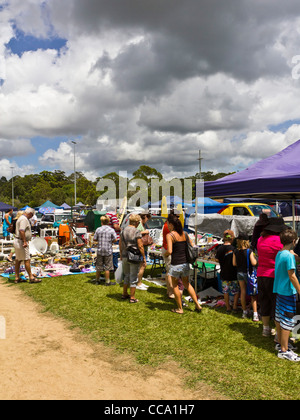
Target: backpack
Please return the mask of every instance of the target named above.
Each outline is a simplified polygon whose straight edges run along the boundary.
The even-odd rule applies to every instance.
[[[14,219],[11,224],[7,229],[8,232],[12,234],[15,234],[16,231],[16,227],[17,219]]]

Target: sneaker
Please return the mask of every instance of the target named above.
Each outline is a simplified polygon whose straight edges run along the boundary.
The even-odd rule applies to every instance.
[[[297,347],[293,346],[293,344],[289,342],[288,345],[288,349],[289,351],[293,351],[297,350]],[[281,351],[281,346],[278,342],[275,346],[275,350],[277,351]]]
[[[105,286],[112,286],[116,285],[116,282],[108,282],[110,283],[105,283]]]
[[[282,352],[281,349],[278,353],[278,358],[283,359],[285,359],[294,362],[300,362],[300,357],[295,353],[291,350],[289,350],[285,352]]]
[[[147,291],[148,289],[148,287],[146,285],[142,284],[138,286],[137,285],[136,289],[139,290]]]
[[[253,314],[253,322],[259,322],[260,320],[258,314]]]
[[[248,311],[243,311],[242,318],[243,319],[247,319],[249,315]]]
[[[267,327],[263,327],[263,334],[262,332],[263,337],[270,337],[271,335],[271,328]]]

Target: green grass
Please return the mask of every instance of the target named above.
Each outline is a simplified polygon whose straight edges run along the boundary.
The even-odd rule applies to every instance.
[[[78,327],[96,342],[102,342],[120,352],[128,352],[134,356],[138,363],[157,367],[170,357],[190,373],[186,386],[195,387],[199,381],[207,383],[224,396],[235,399],[299,399],[300,365],[278,359],[275,353],[273,340],[264,338],[261,333],[262,327],[260,323],[254,323],[250,320],[242,320],[240,315],[227,315],[223,309],[214,309],[204,308],[201,314],[194,313],[194,307],[191,303],[182,316],[169,312],[174,306],[174,302],[167,299],[165,288],[150,285],[148,292],[137,291],[136,296],[140,301],[137,305],[121,300],[122,289],[119,285],[110,287],[92,285],[90,281],[95,275],[87,274],[45,279],[39,285],[22,284],[18,286],[42,305],[48,311],[71,322],[74,327]]]

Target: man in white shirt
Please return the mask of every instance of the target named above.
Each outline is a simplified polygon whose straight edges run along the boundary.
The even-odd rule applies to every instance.
[[[29,221],[33,216],[36,212],[31,208],[27,208],[22,216],[17,220],[14,244],[16,260],[15,263],[15,283],[20,283],[20,266],[22,261],[24,261],[25,267],[29,277],[29,281],[32,283],[40,283],[41,281],[34,276],[31,271],[31,266],[29,246],[29,242],[32,237],[31,229],[31,225]]]

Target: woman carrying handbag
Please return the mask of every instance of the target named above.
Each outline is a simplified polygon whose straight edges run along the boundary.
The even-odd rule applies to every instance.
[[[198,299],[194,289],[189,282],[189,271],[190,269],[188,259],[187,240],[191,240],[185,234],[180,220],[175,215],[169,215],[167,223],[170,232],[167,236],[167,240],[168,248],[166,256],[171,255],[171,264],[169,273],[172,278],[172,281],[175,298],[177,304],[177,308],[171,311],[177,314],[183,314],[182,301],[178,285],[179,278],[181,278],[183,284],[195,304],[195,311],[200,313],[202,309],[198,301]]]
[[[144,251],[146,259],[147,259],[148,247],[149,246],[153,244],[153,240],[149,234],[148,226],[147,222],[150,220],[151,216],[150,214],[142,214],[140,215],[141,219],[141,222],[138,227],[137,230],[141,232],[143,245],[144,247]],[[146,266],[142,263],[141,263],[138,275],[138,280],[137,289],[140,290],[147,291],[148,287],[148,286],[143,283],[142,282],[143,277]]]
[[[120,236],[120,257],[122,261],[124,277],[124,282],[122,300],[129,299],[129,303],[137,303],[138,301],[135,297],[135,293],[138,280],[138,274],[141,261],[144,266],[146,266],[146,261],[143,244],[142,243],[142,235],[137,229],[141,220],[139,215],[133,213],[129,218],[129,225],[122,232]],[[130,288],[130,293],[128,293],[128,288]]]

